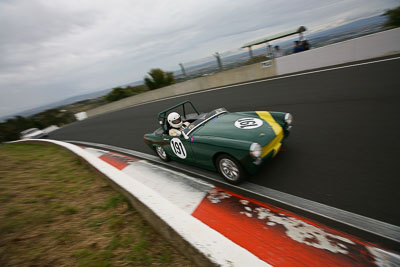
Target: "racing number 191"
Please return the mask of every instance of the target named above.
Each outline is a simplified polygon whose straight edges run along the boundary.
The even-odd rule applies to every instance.
[[[182,143],[173,142],[174,150],[175,154],[183,154],[181,155],[185,156],[185,154]]]
[[[240,118],[242,119],[238,119],[235,123],[235,125],[237,128],[244,129],[252,129],[260,127],[263,123],[262,120],[261,120],[257,118]]]
[[[174,153],[175,154],[179,157],[183,159],[186,158],[186,151],[181,141],[177,138],[173,138],[171,141],[171,147]]]
[[[240,119],[238,120],[240,127],[241,128],[245,128],[255,126],[257,125],[253,118],[246,118],[244,119]]]

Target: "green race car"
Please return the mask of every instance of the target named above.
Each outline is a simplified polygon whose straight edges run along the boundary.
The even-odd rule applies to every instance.
[[[151,133],[144,135],[144,142],[164,161],[174,160],[211,170],[217,170],[228,183],[237,184],[244,180],[247,175],[255,173],[266,160],[276,155],[279,151],[285,138],[289,135],[293,118],[290,113],[282,112],[255,111],[249,112],[239,112],[231,113],[223,108],[216,109],[208,113],[199,113],[190,101],[185,101],[160,112],[157,117],[161,127]],[[170,126],[166,120],[169,112],[181,109],[182,121],[191,123],[181,132],[179,137],[169,135]],[[187,114],[188,109],[193,109],[194,113]]]

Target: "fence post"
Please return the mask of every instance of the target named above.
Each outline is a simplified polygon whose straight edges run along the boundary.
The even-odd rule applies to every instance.
[[[248,48],[249,50],[249,54],[251,60],[253,57],[253,52],[251,46],[249,46]]]
[[[221,72],[223,69],[222,64],[220,56],[218,52],[217,52],[213,55],[216,57],[219,69]]]
[[[184,67],[182,63],[179,63],[179,64],[181,68],[182,73],[184,77],[185,79],[186,77],[186,73]]]

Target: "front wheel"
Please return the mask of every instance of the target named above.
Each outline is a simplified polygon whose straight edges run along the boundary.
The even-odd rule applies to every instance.
[[[216,166],[219,172],[228,183],[234,184],[238,184],[244,180],[246,175],[245,171],[241,165],[236,159],[231,156],[226,154],[221,154],[223,155],[218,156],[216,162]]]
[[[161,146],[157,146],[156,145],[155,150],[160,159],[166,162],[170,161],[170,159],[166,152],[165,151]]]

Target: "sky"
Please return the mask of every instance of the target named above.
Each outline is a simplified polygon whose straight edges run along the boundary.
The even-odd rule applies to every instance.
[[[179,68],[179,64],[209,56],[216,52],[222,52],[240,48],[246,42],[277,33],[293,29],[303,25],[311,32],[336,26],[362,18],[380,14],[386,10],[400,5],[400,0],[332,0],[328,1],[314,0],[204,0],[200,1],[184,0],[67,0],[0,0],[0,117],[54,102],[74,96],[115,87],[142,79],[151,68],[160,68],[171,71]]]

